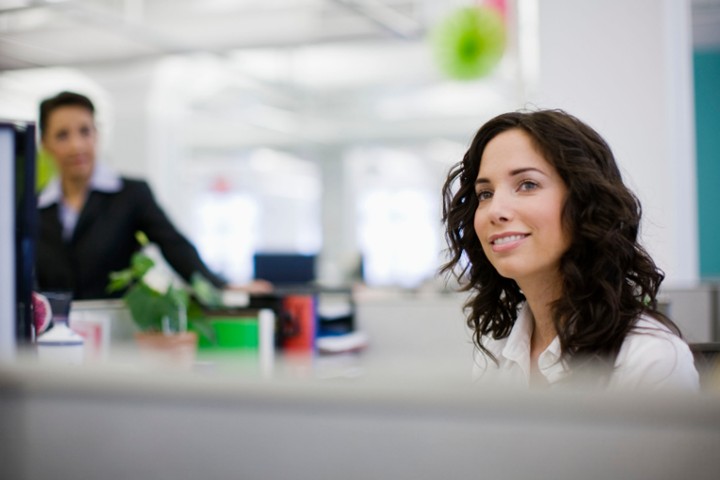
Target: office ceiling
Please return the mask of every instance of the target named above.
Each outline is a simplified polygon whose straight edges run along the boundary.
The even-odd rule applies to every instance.
[[[394,39],[419,40],[435,20],[448,10],[458,5],[467,5],[470,1],[448,0],[0,0],[0,70],[6,70],[53,66],[76,66],[114,62],[179,53],[207,52],[220,53],[235,49],[254,47],[285,47],[336,42]],[[720,0],[692,0],[695,45],[720,45]]]
[[[192,60],[174,70],[165,64],[165,73],[174,79],[163,84],[183,89],[182,96],[194,113],[188,141],[197,146],[237,146],[244,138],[263,143],[293,140],[302,129],[302,139],[317,138],[326,141],[334,135],[339,138],[414,135],[424,136],[427,132],[465,132],[467,116],[508,107],[500,103],[516,95],[518,74],[512,62],[503,63],[493,77],[469,85],[446,87],[435,66],[428,62],[426,35],[445,13],[475,0],[0,0],[0,70],[14,76],[13,87],[1,97],[6,115],[22,118],[34,111],[39,96],[53,90],[46,84],[25,87],[23,74],[41,67],[87,67],[112,72],[123,70],[93,67],[117,66],[143,59],[159,59],[175,54],[213,54],[179,57]],[[720,0],[692,0],[694,45],[720,47]],[[182,79],[202,66],[203,78],[188,82]],[[216,122],[207,120],[228,117],[226,130],[219,130]],[[397,127],[395,132],[377,118],[389,119]],[[243,130],[250,122],[258,128],[252,131]],[[272,132],[272,139],[260,133]]]
[[[434,18],[453,3],[422,0],[0,0],[0,70],[56,66],[76,66],[182,53],[206,52],[219,53],[234,49],[254,47],[286,47],[343,41],[393,39],[420,39],[427,28],[427,18]]]

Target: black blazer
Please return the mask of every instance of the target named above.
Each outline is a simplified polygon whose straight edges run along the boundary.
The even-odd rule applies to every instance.
[[[135,237],[136,231],[143,231],[152,242],[158,245],[167,261],[179,275],[188,281],[194,272],[199,272],[218,287],[224,286],[224,281],[209,270],[202,261],[196,249],[172,224],[155,200],[147,182],[122,178],[123,186],[119,192],[111,193],[91,191],[81,212],[72,238],[68,243],[62,240],[62,226],[59,219],[57,203],[39,210],[39,231],[36,249],[36,277],[38,290],[72,290],[75,299],[108,298],[121,296],[122,292],[110,294],[106,291],[110,272],[121,270],[129,267],[132,254],[141,248]]]

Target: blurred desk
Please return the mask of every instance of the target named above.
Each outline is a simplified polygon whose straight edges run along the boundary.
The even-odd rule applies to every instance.
[[[69,319],[69,324],[72,329],[81,334],[85,338],[86,354],[90,360],[106,360],[111,353],[113,349],[130,347],[133,342],[133,336],[137,329],[128,310],[123,301],[119,300],[77,300],[72,302]]]
[[[133,350],[124,351],[134,327],[121,303],[83,304],[75,313],[111,312],[112,354],[107,362],[89,362],[83,366],[50,365],[29,361],[0,365],[0,462],[3,479],[42,480],[49,478],[156,479],[238,478],[249,479],[431,479],[450,478],[555,479],[716,479],[720,470],[720,393],[671,395],[567,391],[537,392],[490,390],[470,383],[472,348],[462,315],[462,296],[387,295],[370,293],[356,299],[358,326],[369,334],[370,348],[361,354],[279,358],[272,376],[264,377],[244,363],[199,361],[192,370],[154,368],[136,361]]]
[[[435,292],[419,293],[406,291],[366,290],[356,293],[355,303],[357,328],[368,335],[368,354],[384,357],[423,359],[444,365],[451,369],[455,369],[469,376],[472,367],[473,351],[471,332],[467,327],[463,311],[463,304],[468,294],[443,294]]]
[[[716,479],[720,466],[720,398],[716,395],[653,396],[627,396],[565,391],[540,393],[487,391],[440,376],[385,378],[374,381],[258,381],[226,376],[131,371],[111,368],[61,368],[0,364],[0,462],[3,478],[18,480],[42,480],[50,478],[155,479],[241,478],[246,479],[439,479],[444,478],[561,479]]]

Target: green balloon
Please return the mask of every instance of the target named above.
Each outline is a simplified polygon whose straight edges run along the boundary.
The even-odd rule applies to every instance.
[[[500,61],[504,52],[506,40],[506,30],[502,16],[494,9],[483,7],[467,7],[455,11],[437,25],[432,33],[431,39],[436,60],[441,70],[451,78],[466,80],[478,78],[488,74]]]

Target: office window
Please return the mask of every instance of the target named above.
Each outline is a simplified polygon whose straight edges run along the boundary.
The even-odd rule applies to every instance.
[[[257,199],[250,195],[221,185],[227,185],[219,178],[213,188],[199,196],[196,208],[197,227],[195,231],[196,245],[203,258],[211,269],[221,274],[230,280],[240,282],[252,278],[252,256],[256,239],[259,207]]]
[[[407,188],[395,191],[379,189],[368,191],[363,194],[358,210],[360,244],[362,253],[364,278],[367,283],[373,285],[398,285],[404,287],[415,287],[435,274],[438,245],[436,227],[432,221],[435,211],[432,193],[415,188]]]
[[[194,222],[190,228],[191,234],[202,256],[213,269],[235,283],[245,282],[253,278],[253,256],[257,251],[317,254],[322,247],[321,218],[321,183],[319,170],[314,163],[284,152],[270,149],[252,149],[244,153],[231,156],[199,156],[192,161],[190,178],[204,186],[196,192],[192,204]]]
[[[435,277],[442,247],[442,235],[440,221],[440,190],[447,163],[437,162],[430,154],[433,150],[426,145],[415,145],[403,147],[369,146],[349,149],[346,156],[346,166],[351,172],[352,186],[356,200],[356,219],[357,239],[363,261],[363,272],[365,283],[374,286],[399,286],[407,288],[414,288]]]

